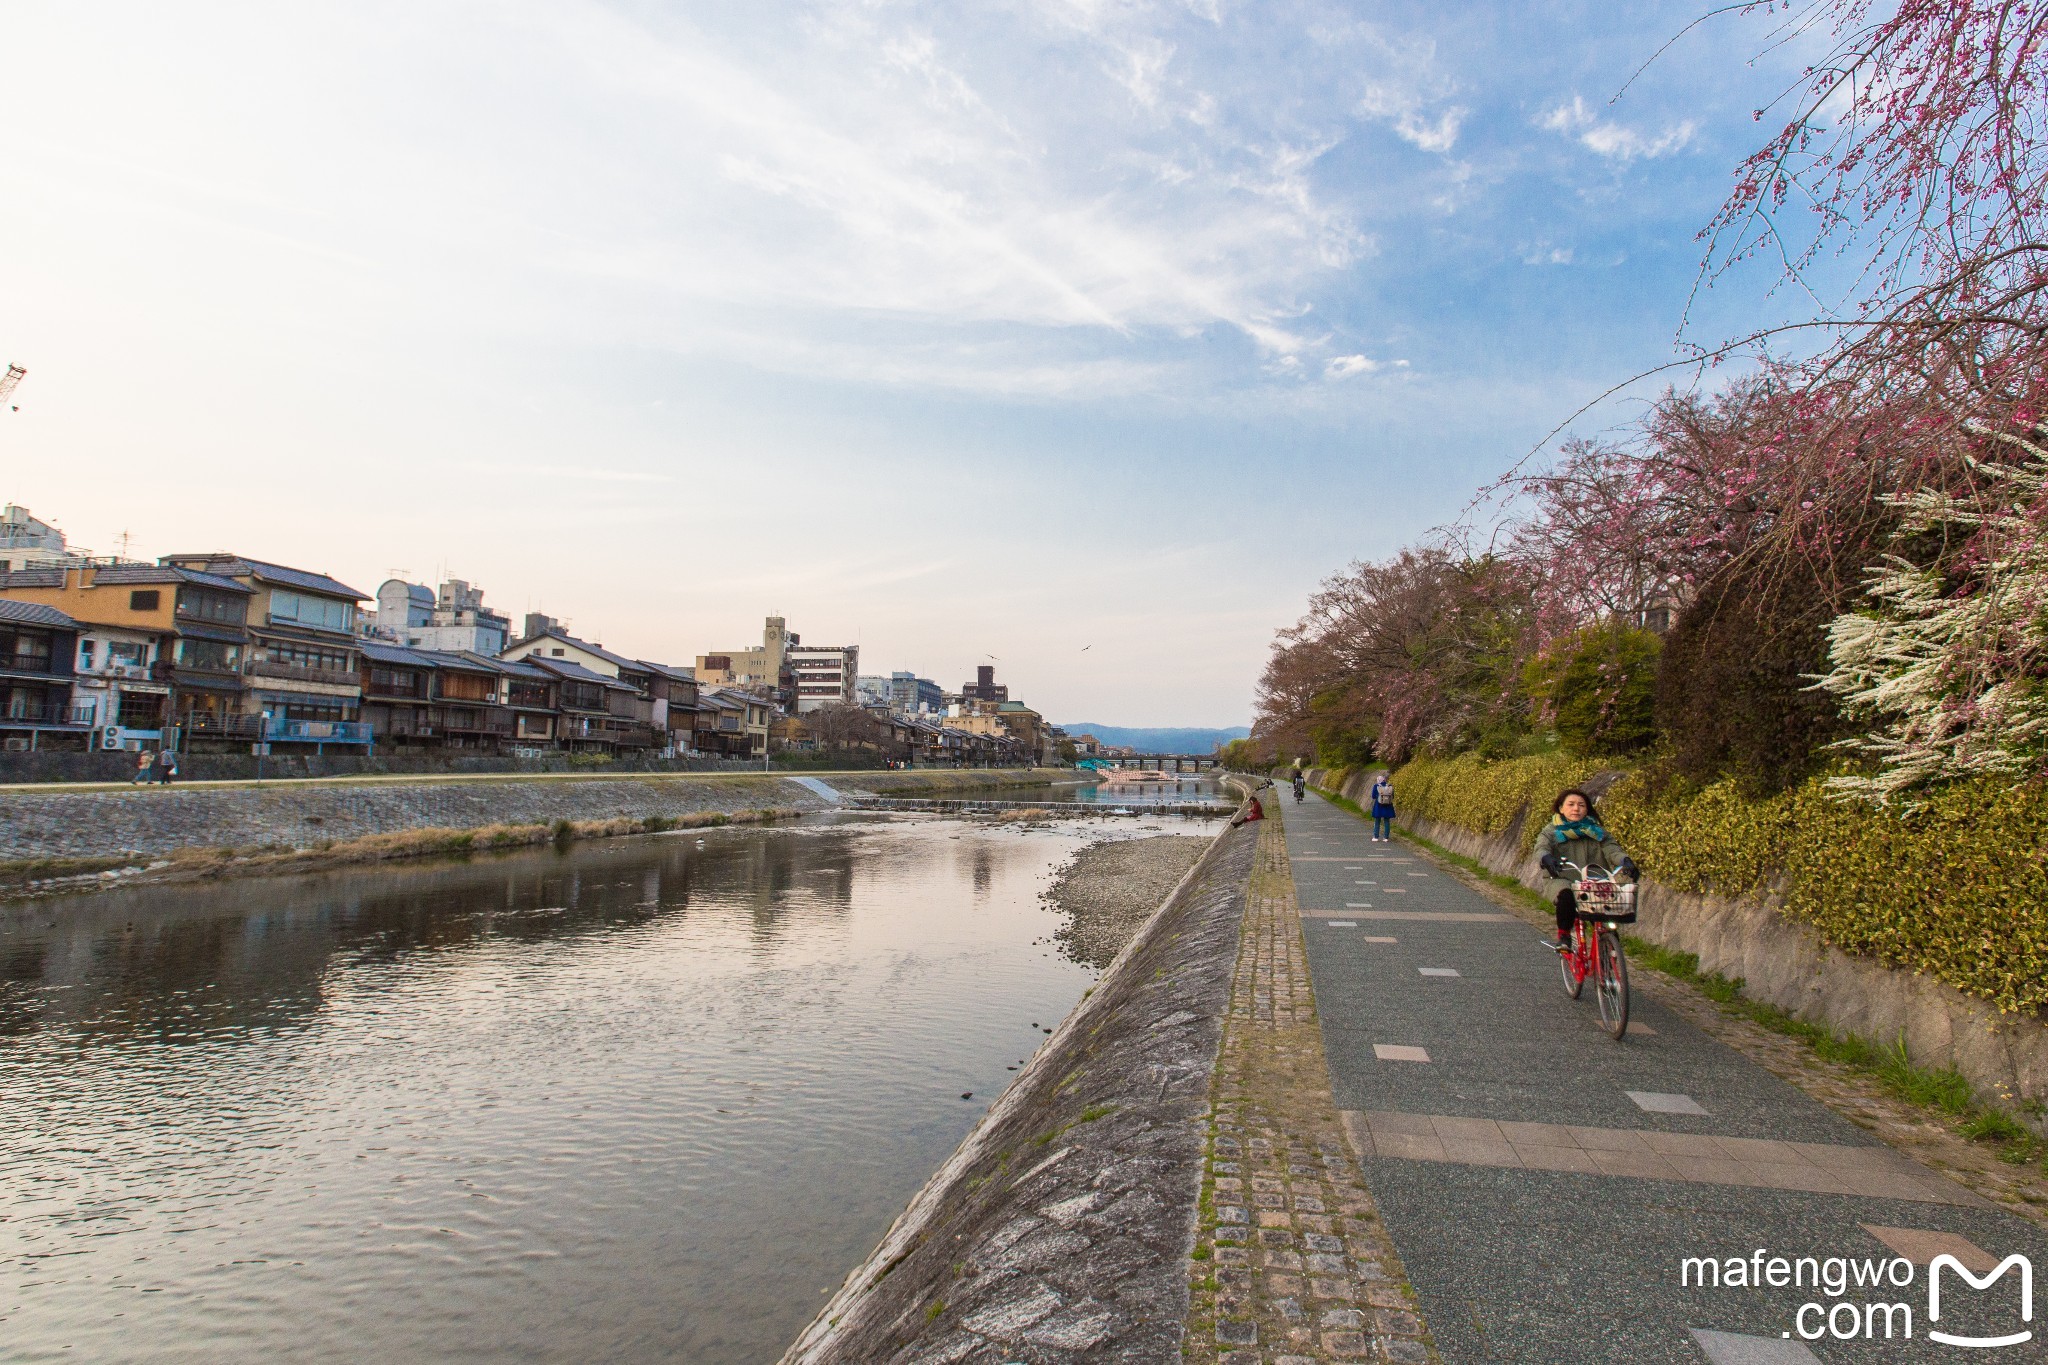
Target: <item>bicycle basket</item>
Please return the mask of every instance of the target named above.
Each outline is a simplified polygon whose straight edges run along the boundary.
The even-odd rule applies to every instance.
[[[1636,911],[1634,889],[1605,878],[1586,878],[1576,883],[1573,891],[1578,918],[1618,923],[1633,923],[1636,919]]]

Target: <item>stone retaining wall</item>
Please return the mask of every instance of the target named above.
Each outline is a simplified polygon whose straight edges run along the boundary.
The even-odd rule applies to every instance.
[[[1257,829],[1226,829],[1077,1009],[1070,1015],[784,1357],[784,1365],[878,1365],[882,1362],[1179,1362],[1190,1296],[1187,1266],[1194,1239],[1208,1096],[1230,987]]]
[[[1993,1006],[1935,979],[1850,956],[1822,942],[1812,929],[1784,917],[1769,897],[1727,897],[1677,892],[1646,877],[1639,895],[1637,935],[1667,948],[1696,954],[1703,970],[1744,980],[1744,994],[1835,1030],[1889,1043],[1902,1037],[1913,1060],[1934,1067],[1953,1065],[1987,1099],[2008,1106],[2048,1097],[2048,1028],[2039,1017],[2002,1014]],[[1402,815],[1396,823],[1439,845],[1533,889],[1542,879],[1533,854],[1524,848],[1525,809],[1502,836],[1489,837],[1455,825]],[[1349,779],[1339,793],[1357,802],[1370,783],[1362,772]],[[1597,796],[1604,786],[1588,784]]]
[[[283,783],[259,786],[181,785],[104,790],[30,789],[0,792],[0,862],[45,858],[164,854],[189,847],[307,847],[369,835],[432,827],[466,829],[492,825],[741,811],[766,807],[809,811],[831,808],[835,804],[814,789],[787,776],[606,775],[550,777]],[[948,781],[957,786],[1039,784],[1053,778],[1044,770],[961,771],[937,773],[871,773],[824,779],[835,785],[874,791],[929,790]]]
[[[467,829],[502,823],[519,824],[732,811],[769,807],[804,810],[826,809],[830,803],[804,786],[783,778],[610,778],[582,779],[309,784],[280,786],[189,786],[129,791],[19,791],[0,794],[0,862],[51,857],[97,857],[128,853],[163,854],[190,847],[306,847],[368,835],[432,827]]]

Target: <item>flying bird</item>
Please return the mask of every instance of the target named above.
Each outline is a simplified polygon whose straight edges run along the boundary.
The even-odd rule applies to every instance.
[[[1081,652],[1086,652],[1092,648],[1092,643],[1091,645],[1083,647]]]

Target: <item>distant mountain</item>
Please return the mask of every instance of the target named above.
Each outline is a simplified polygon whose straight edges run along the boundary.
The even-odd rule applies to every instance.
[[[1070,735],[1091,734],[1104,745],[1131,747],[1142,753],[1208,755],[1221,743],[1249,737],[1248,727],[1212,729],[1198,728],[1142,728],[1111,726],[1093,723],[1063,723],[1060,727]]]

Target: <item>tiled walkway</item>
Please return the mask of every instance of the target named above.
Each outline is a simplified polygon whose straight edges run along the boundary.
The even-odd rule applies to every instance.
[[[1405,842],[1372,842],[1367,824],[1313,796],[1302,806],[1285,801],[1285,830],[1332,1091],[1364,1182],[1443,1361],[1453,1363],[1912,1361],[1929,1359],[1925,1266],[1942,1248],[1983,1266],[2019,1252],[2048,1267],[2042,1231],[1896,1152],[1639,991],[1627,1040],[1617,1043],[1600,1030],[1591,997],[1569,999],[1537,928],[1507,914]],[[1920,1269],[1914,1285],[1880,1294],[1917,1314],[1913,1339],[1798,1339],[1801,1307],[1871,1302],[1873,1293],[1770,1281],[1709,1288],[1684,1277],[1687,1258],[1900,1258]],[[1998,1293],[1944,1293],[1939,1330],[1992,1335],[2017,1327],[2017,1287]],[[2048,1359],[2038,1340],[1993,1358]]]
[[[1306,1365],[1310,1362],[1368,1360],[1423,1365],[1435,1359],[1400,1264],[1346,1145],[1330,1090],[1283,837],[1276,819],[1262,830],[1219,1063],[1198,1243],[1191,1268],[1194,1290],[1186,1358],[1229,1365]]]

